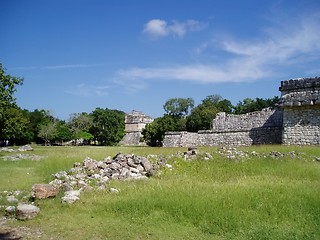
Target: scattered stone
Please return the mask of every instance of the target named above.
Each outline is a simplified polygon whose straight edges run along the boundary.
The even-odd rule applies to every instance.
[[[16,155],[7,156],[3,156],[2,159],[4,159],[6,161],[17,161],[29,159],[33,161],[38,161],[44,158],[44,156],[35,155],[25,154],[14,154]]]
[[[59,192],[59,188],[54,186],[55,185],[45,184],[34,184],[32,187],[32,197],[38,199],[43,199],[51,197],[53,197],[57,196]]]
[[[63,197],[62,198],[62,203],[64,203],[71,204],[80,199],[80,190],[70,190],[65,192]]]
[[[17,203],[18,201],[18,199],[14,196],[11,195],[7,196],[7,202],[10,203]]]
[[[227,148],[223,147],[217,152],[222,156],[228,158],[226,159],[234,160],[238,160],[246,158],[249,158],[249,156],[246,152],[239,150],[235,148]]]
[[[112,193],[119,193],[120,191],[118,189],[114,188],[111,188],[108,190]]]
[[[5,208],[5,215],[8,216],[13,216],[14,215],[16,211],[16,207],[14,206],[9,206]]]
[[[31,219],[35,217],[39,214],[40,210],[39,208],[33,205],[29,204],[19,204],[16,209],[16,218],[20,220],[26,220]]]
[[[4,147],[0,149],[0,152],[14,152],[15,150],[11,148]]]
[[[204,156],[205,154],[204,159],[205,160],[212,160],[213,158],[213,156],[209,153],[205,153]]]
[[[29,145],[26,145],[19,147],[18,151],[22,152],[27,151],[33,151],[34,149]]]
[[[172,171],[173,170],[173,166],[169,164],[165,164],[165,167]]]
[[[270,151],[270,155],[273,159],[277,159],[285,157],[284,156],[284,154],[276,151],[272,151],[271,153]]]

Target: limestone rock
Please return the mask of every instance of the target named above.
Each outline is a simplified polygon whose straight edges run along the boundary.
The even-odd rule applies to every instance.
[[[23,145],[25,146],[22,146],[17,150],[21,152],[24,151],[33,151],[33,148],[29,145]]]
[[[7,196],[7,202],[12,203],[17,203],[18,201],[18,199],[14,196],[11,195]]]
[[[80,190],[70,190],[65,192],[63,197],[62,198],[62,202],[64,203],[71,204],[80,199]]]
[[[16,207],[14,206],[9,206],[5,208],[5,215],[10,216],[14,215],[15,211],[16,211]]]
[[[20,220],[26,220],[31,219],[35,217],[39,214],[40,210],[39,208],[33,205],[29,204],[20,204],[17,206],[16,213],[16,218]]]
[[[55,185],[45,184],[34,184],[32,188],[32,197],[36,198],[37,199],[43,199],[51,197],[55,197],[59,192],[59,188],[54,186]]]
[[[153,168],[153,166],[147,158],[143,157],[141,159],[141,163],[144,168],[147,172],[151,171]]]

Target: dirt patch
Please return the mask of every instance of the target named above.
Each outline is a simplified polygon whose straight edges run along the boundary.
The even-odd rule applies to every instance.
[[[9,226],[9,222],[13,220],[5,217],[1,217],[0,220],[0,240],[9,240],[30,239],[44,239],[44,235],[42,231],[39,229],[33,229],[26,227],[18,227],[12,228],[14,227]]]

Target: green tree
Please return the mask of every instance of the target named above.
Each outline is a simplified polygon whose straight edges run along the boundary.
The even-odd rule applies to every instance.
[[[190,115],[187,117],[186,126],[187,131],[196,132],[200,130],[208,130],[212,128],[212,122],[214,118],[215,118],[217,113],[222,112],[232,113],[233,106],[229,100],[224,99],[219,95],[210,95],[203,99],[201,104],[200,104],[192,110]]]
[[[16,87],[23,84],[23,78],[19,78],[11,76],[5,72],[5,69],[0,62],[0,139],[9,139],[14,136],[18,136],[19,130],[18,128],[16,133],[14,133],[14,128],[8,124],[9,119],[12,114],[17,118],[19,116],[23,117],[17,112],[19,111],[15,101],[16,100],[13,96],[17,89]],[[24,121],[20,118],[19,122],[21,123]]]
[[[80,113],[77,113],[71,114],[70,120],[69,121],[69,125],[73,135],[73,139],[83,139],[87,142],[88,142],[95,137],[90,133],[90,130],[93,126],[93,119],[92,115],[90,115],[84,112]]]
[[[90,132],[94,137],[97,140],[103,145],[115,145],[119,143],[122,139],[124,135],[124,131],[125,125],[124,123],[125,119],[125,113],[121,111],[117,110],[106,109],[96,108],[91,114],[93,121],[93,126],[90,131]]]
[[[29,119],[30,123],[28,126],[28,130],[31,134],[31,141],[33,141],[37,143],[43,143],[43,139],[41,139],[38,135],[40,131],[41,126],[48,124],[50,122],[54,121],[54,117],[50,115],[49,111],[45,110],[41,110],[35,109],[35,110],[31,112],[25,109],[26,110],[23,110],[24,115]]]
[[[24,144],[30,142],[32,139],[32,132],[28,130],[28,126],[30,123],[29,118],[25,117],[22,110],[16,107],[13,107],[9,108],[5,108],[4,112],[5,118],[3,119],[1,127],[2,127],[2,133],[4,137],[4,139],[6,139],[10,140],[11,144]]]
[[[57,129],[56,127],[57,123],[55,122],[48,122],[47,124],[41,125],[40,130],[38,134],[38,135],[44,142],[46,146],[49,145],[53,144],[55,140],[57,137]]]
[[[61,144],[66,141],[68,141],[72,139],[72,132],[68,125],[64,122],[66,121],[58,121],[55,126],[56,130],[55,142],[57,142]]]
[[[191,98],[172,98],[168,100],[167,100],[163,107],[164,107],[165,112],[169,115],[182,117],[180,116],[187,116],[189,112],[194,106],[194,100]]]
[[[238,102],[238,103],[234,108],[234,113],[237,114],[243,114],[256,111],[261,111],[262,109],[270,107],[273,108],[278,104],[279,100],[280,100],[278,96],[273,97],[275,98],[266,98],[268,99],[256,98],[257,99],[246,98],[242,101]]]
[[[148,145],[153,146],[161,146],[165,133],[165,132],[172,131],[179,131],[179,122],[173,116],[166,114],[162,117],[157,118],[151,123],[146,125],[145,129],[142,132],[144,139]]]

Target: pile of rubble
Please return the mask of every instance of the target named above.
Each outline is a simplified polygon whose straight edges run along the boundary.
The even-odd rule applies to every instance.
[[[165,166],[165,161],[160,161],[154,164],[145,157],[140,156],[136,156],[132,154],[126,155],[119,153],[114,158],[108,157],[101,161],[98,161],[87,157],[82,163],[76,162],[73,167],[68,171],[63,171],[53,174],[54,180],[49,183],[51,185],[64,191],[64,195],[62,198],[62,202],[71,203],[79,199],[80,193],[82,191],[96,187],[100,189],[105,189],[109,181],[113,179],[123,180],[140,179],[146,179],[154,174],[162,165]]]
[[[33,148],[29,145],[26,145],[22,146],[15,150],[15,149],[7,147],[0,148],[0,152],[22,152],[29,151],[33,151]]]
[[[81,163],[77,161],[69,171],[63,171],[53,174],[54,180],[47,184],[34,184],[31,193],[23,193],[19,191],[11,192],[4,192],[0,195],[0,199],[4,200],[8,204],[0,207],[4,209],[7,216],[14,216],[18,219],[23,220],[30,219],[36,216],[41,211],[33,204],[26,204],[32,199],[43,199],[51,197],[56,197],[60,191],[64,192],[61,202],[70,204],[80,199],[80,193],[86,190],[95,188],[106,189],[109,181],[113,179],[123,180],[146,179],[156,173],[160,168],[162,166],[172,169],[171,165],[167,164],[165,159],[161,158],[159,159],[152,156],[150,158],[156,159],[160,160],[154,164],[146,157],[130,154],[126,155],[119,153],[114,158],[108,157],[101,161],[97,161],[88,157]],[[113,188],[109,188],[109,192],[116,193],[120,190]]]
[[[44,156],[43,156],[32,154],[24,154],[18,153],[20,154],[10,155],[9,155],[1,157],[4,161],[16,161],[25,160],[38,161],[46,157]]]

